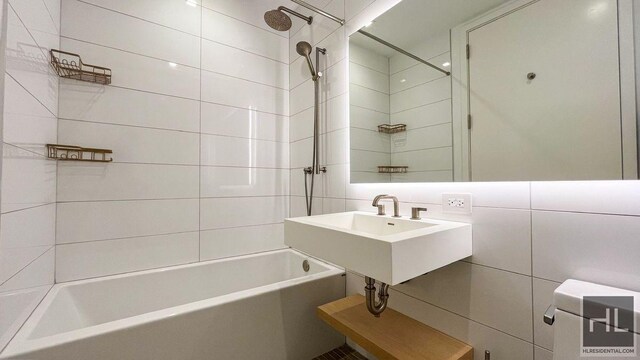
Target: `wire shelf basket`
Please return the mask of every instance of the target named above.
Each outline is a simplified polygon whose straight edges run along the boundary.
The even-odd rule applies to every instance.
[[[60,77],[107,85],[111,84],[111,69],[104,67],[83,63],[79,55],[72,53],[59,50],[50,49],[51,63],[56,72]]]
[[[382,133],[388,134],[392,134],[406,131],[406,124],[381,124],[383,125],[378,125],[378,131]]]
[[[105,149],[87,148],[69,145],[51,144],[47,144],[48,158],[57,160],[68,161],[77,161],[100,162],[112,162],[113,160],[111,157],[107,158],[107,154],[112,154],[113,150]]]
[[[400,173],[407,173],[408,171],[408,166],[378,166],[378,173],[391,173],[395,174]]]

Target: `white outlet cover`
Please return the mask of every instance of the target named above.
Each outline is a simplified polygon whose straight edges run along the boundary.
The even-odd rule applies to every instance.
[[[472,194],[468,193],[442,193],[442,209],[443,213],[468,214],[472,214]]]

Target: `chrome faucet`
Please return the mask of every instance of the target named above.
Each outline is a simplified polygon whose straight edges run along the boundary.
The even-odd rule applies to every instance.
[[[372,206],[378,208],[378,215],[386,215],[384,205],[380,204],[379,205],[380,200],[388,199],[393,200],[394,206],[394,213],[393,217],[401,217],[399,214],[399,203],[398,199],[394,196],[384,194],[375,197],[373,201]]]

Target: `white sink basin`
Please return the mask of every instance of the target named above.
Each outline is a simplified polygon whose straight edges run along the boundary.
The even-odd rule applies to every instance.
[[[343,213],[285,219],[285,243],[293,248],[388,284],[395,285],[470,256],[472,252],[471,224],[427,219],[415,220],[382,216],[364,212],[347,212]]]

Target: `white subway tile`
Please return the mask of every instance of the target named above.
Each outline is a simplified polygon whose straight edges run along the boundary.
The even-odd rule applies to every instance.
[[[453,182],[453,174],[451,170],[429,171],[424,171],[414,172],[410,170],[407,173],[391,174],[391,182],[413,183],[428,182],[442,183],[443,182]],[[409,164],[409,169],[411,168],[411,164]],[[406,165],[404,164],[397,164],[400,165]]]
[[[151,22],[159,24],[178,30],[195,35],[200,35],[200,24],[201,10],[199,6],[189,6],[183,1],[173,1],[139,0],[133,1],[125,0],[82,0],[85,2],[93,4]]]
[[[540,348],[542,347],[535,346],[534,351],[534,359],[537,360],[553,360],[553,352],[546,349]]]
[[[390,155],[389,153],[379,152],[374,152],[363,150],[359,150],[351,149],[350,154],[350,166],[351,172],[372,172],[377,173],[378,169],[377,166],[391,165]]]
[[[401,71],[397,72],[390,76],[390,93],[394,94],[437,79],[448,76],[443,73],[427,66],[423,64],[416,64],[414,66]],[[446,62],[450,62],[450,53],[448,53],[426,60],[441,68],[445,68],[441,65]],[[403,57],[405,55],[397,55]]]
[[[44,253],[36,258],[17,273],[11,278],[5,282],[0,287],[0,292],[12,291],[49,285],[53,285],[54,281],[55,251],[55,246],[50,246]]]
[[[534,331],[534,336],[535,344],[548,350],[553,350],[554,332],[554,327],[543,322],[543,316],[549,306],[553,304],[553,297],[555,289],[560,285],[560,283],[534,278],[533,279],[533,309]]]
[[[357,128],[366,129],[370,130],[377,131],[378,125],[390,123],[388,113],[380,112],[362,107],[351,105],[349,108],[350,113],[349,118],[351,128]]]
[[[527,275],[531,275],[531,213],[527,210],[522,210],[491,208],[475,207],[472,214],[473,230],[473,255],[470,260],[474,263]]]
[[[389,75],[376,71],[353,62],[350,62],[349,77],[350,83],[386,94],[390,93]]]
[[[444,77],[439,79],[426,83],[404,91],[393,94],[390,97],[391,108],[390,106],[391,113],[394,113],[429,104],[444,100],[451,97],[451,79],[448,77]]]
[[[492,358],[499,359],[533,360],[533,345],[514,336],[476,322],[420,301],[410,296],[392,290],[389,299],[390,307],[413,318],[464,342],[474,347],[474,359],[483,360],[485,350],[490,351]]]
[[[355,106],[372,110],[384,113],[389,113],[390,107],[389,95],[372,90],[353,84],[351,84],[349,93],[351,106]]]
[[[287,117],[258,111],[202,102],[202,133],[254,139],[287,142],[289,137],[289,122]]]
[[[292,33],[289,40],[289,57],[292,61],[300,56],[296,51],[296,44],[301,41],[305,41],[314,46],[323,40],[332,33],[342,27],[338,23],[326,17],[317,14],[313,14],[314,19],[312,24],[303,26],[300,30],[295,33]],[[340,18],[344,18],[344,0],[331,0],[323,9],[327,12],[332,14]],[[305,13],[309,13],[309,10],[301,10]]]
[[[187,66],[173,64],[165,60],[161,60],[118,50],[65,38],[61,42],[61,46],[67,51],[82,54],[82,59],[88,63],[100,63],[111,68],[113,74],[112,79],[112,86],[138,90],[193,99],[200,99],[200,70]],[[103,85],[92,85],[103,90]]]
[[[281,36],[287,38],[287,32],[278,31],[268,26],[264,20],[264,15],[265,11],[275,9],[282,4],[274,0],[266,1],[244,0],[202,0],[202,6],[255,26]],[[296,17],[291,17],[294,22],[298,21]],[[301,24],[304,21],[299,20]]]
[[[314,108],[310,108],[290,117],[290,142],[295,142],[307,138],[312,137],[314,132]]]
[[[342,129],[322,135],[321,140],[323,145],[320,150],[321,156],[320,161],[322,165],[326,165],[345,164],[349,162],[349,151],[346,145],[348,141],[349,135],[348,129]]]
[[[25,209],[3,214],[0,216],[2,227],[0,227],[0,249],[45,246],[53,246],[55,242],[56,203]]]
[[[117,12],[75,0],[62,0],[62,7],[63,20],[62,24],[61,35],[72,39],[90,42],[95,44],[109,47],[193,67],[200,67],[200,41],[199,37]]]
[[[320,107],[320,125],[322,133],[348,128],[349,126],[349,120],[348,111],[349,107],[348,102],[348,94],[344,94],[328,100],[326,104]]]
[[[289,62],[288,42],[286,38],[281,36],[238,20],[218,12],[203,8],[202,17],[202,34],[203,38],[231,46],[288,64]]]
[[[531,316],[532,310],[532,293],[530,277],[463,262],[457,262],[395,287],[399,291],[470,319],[528,341],[533,341]],[[506,318],[503,314],[510,314]]]
[[[340,199],[332,198],[324,198],[322,199],[323,203],[322,205],[323,207],[323,214],[327,214],[345,212],[346,210],[345,198]]]
[[[56,250],[56,282],[62,282],[129,272],[182,264],[198,261],[199,241],[199,236],[198,232],[185,233],[92,242],[57,245]]]
[[[293,89],[289,92],[290,96],[289,102],[290,106],[289,114],[293,116],[297,114],[314,106],[314,81],[309,80]]]
[[[57,208],[57,219],[56,236],[58,244],[92,241],[173,233],[195,231],[199,230],[198,223],[199,203],[198,199],[172,199],[165,200],[82,202],[58,203]]]
[[[345,19],[351,19],[376,0],[346,0],[345,3]]]
[[[284,229],[282,224],[270,224],[272,225],[251,226],[230,229],[210,230],[201,232],[201,248],[200,257],[202,261],[242,255],[247,254],[278,249],[285,248],[284,239]]]
[[[200,202],[200,229],[205,230],[220,229],[243,226],[254,225],[276,224],[282,222],[287,216],[288,203],[289,199],[285,196],[278,196],[276,197],[253,197],[231,198],[214,198],[202,199]]]
[[[289,70],[286,64],[230,46],[207,40],[202,40],[202,68],[210,71],[283,89],[289,89]]]
[[[58,126],[60,143],[67,144],[73,144],[87,147],[106,148],[113,150],[113,158],[115,162],[128,163],[199,165],[199,135],[195,133],[125,126],[109,124],[103,124],[66,120],[61,119]]]
[[[297,169],[312,166],[313,158],[313,138],[306,138],[306,139],[290,143],[290,165],[291,169]]]
[[[49,66],[49,62],[46,45],[41,46],[37,44],[11,7],[9,7],[7,13],[6,68],[7,74],[11,76],[39,101],[53,114],[57,114],[57,95],[58,91],[57,78],[52,75]]]
[[[640,231],[640,217],[537,211],[532,212],[533,257],[533,276],[560,282],[570,278],[638,291],[640,287],[640,272],[635,255],[640,254],[640,244],[637,240],[637,235]]]
[[[4,142],[45,155],[45,143],[57,143],[57,118],[35,98],[30,94],[11,77],[5,77],[5,92],[3,136]]]
[[[47,245],[43,246],[26,247],[14,248],[4,248],[0,253],[0,287],[8,281],[17,274],[18,274],[30,264],[32,263],[46,252],[52,248],[52,246]]]
[[[253,197],[231,198],[207,198],[201,200],[200,221],[201,230],[207,230],[256,225],[261,225],[279,223],[283,222],[284,218],[288,217],[288,197],[284,196],[277,197]]]
[[[36,154],[10,145],[5,144],[3,148],[1,200],[2,200],[1,209],[3,213],[56,202],[56,162],[45,158],[41,155]]]
[[[383,55],[381,55],[371,50],[358,45],[353,41],[349,41],[349,60],[350,62],[373,70],[383,74],[389,75],[389,58]],[[361,37],[364,38],[361,34],[352,34],[351,36]]]
[[[60,118],[105,123],[198,132],[200,119],[200,106],[199,101],[110,86],[103,86],[72,80],[60,79]]]
[[[415,129],[452,122],[451,107],[451,100],[449,99],[438,102],[391,114],[391,123],[399,123],[406,124],[408,129]]]
[[[289,91],[245,80],[206,71],[202,71],[202,97],[203,101],[219,104],[282,115],[288,115],[289,103]]]
[[[110,163],[70,163],[59,164],[58,171],[58,201],[62,202],[75,201],[122,200],[135,200],[181,198],[198,198],[198,166],[142,164]]]
[[[251,139],[212,135],[203,135],[201,137],[201,165],[216,166],[260,167],[267,168],[289,168],[289,148],[288,143]]]
[[[358,128],[350,128],[350,148],[353,150],[361,150],[385,153],[389,154],[391,147],[391,140],[388,134],[381,133],[376,130],[366,130]]]
[[[304,196],[291,196],[291,208],[289,217],[303,217],[307,216],[307,208],[306,201]],[[312,215],[319,215],[323,214],[323,198],[319,197],[314,197],[312,201]]]
[[[640,200],[640,181],[630,181],[587,181],[565,182],[531,182],[531,188],[532,208],[538,210],[551,210],[628,215],[640,215],[640,208],[638,204]],[[606,192],[606,200],[602,197]]]
[[[290,172],[290,178],[291,188],[290,195],[295,196],[305,196],[305,178],[307,182],[307,191],[311,193],[311,179],[310,175],[305,176],[305,174],[302,168],[292,169]],[[327,176],[323,175],[315,175],[314,180],[314,186],[313,193],[315,197],[324,197],[324,183],[326,180]]]
[[[391,153],[391,163],[395,165],[404,165],[409,166],[408,172],[449,170],[450,178],[452,178],[453,160],[453,149],[449,147],[438,148],[395,153]]]
[[[200,197],[229,197],[252,196],[285,196],[289,195],[289,169],[238,168],[228,167],[217,167],[203,166],[201,168]]]

